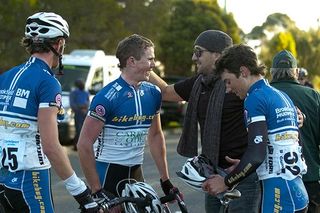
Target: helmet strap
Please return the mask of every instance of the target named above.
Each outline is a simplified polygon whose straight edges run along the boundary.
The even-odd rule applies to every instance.
[[[45,41],[46,42],[44,42],[51,51],[59,58],[59,62],[58,73],[55,74],[57,75],[61,75],[65,74],[63,72],[62,55],[63,54],[58,53],[52,46],[50,43]]]

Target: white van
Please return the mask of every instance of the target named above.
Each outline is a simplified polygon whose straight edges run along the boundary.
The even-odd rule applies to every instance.
[[[65,116],[64,120],[60,121],[59,126],[59,131],[60,139],[61,143],[66,145],[71,143],[71,141],[74,137],[75,133],[74,121],[72,112],[70,107],[69,100],[69,95],[71,90],[74,89],[74,84],[75,80],[80,79],[84,80],[85,84],[85,89],[90,92],[92,96],[102,89],[105,85],[119,77],[120,73],[120,69],[118,68],[119,60],[113,55],[105,55],[104,51],[100,50],[94,50],[78,49],[73,51],[69,54],[63,56],[62,63],[64,67],[63,70],[63,75],[57,77],[62,87],[62,100],[65,111]]]

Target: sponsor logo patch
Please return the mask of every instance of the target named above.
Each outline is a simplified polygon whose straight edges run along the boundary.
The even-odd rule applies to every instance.
[[[100,105],[97,105],[95,109],[95,110],[97,114],[97,115],[102,116],[106,115],[105,114],[105,110],[104,106]]]
[[[55,98],[55,101],[59,107],[60,106],[62,105],[62,98],[61,94],[57,94]]]

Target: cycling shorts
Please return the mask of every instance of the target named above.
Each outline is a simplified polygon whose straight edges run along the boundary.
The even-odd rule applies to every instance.
[[[49,169],[12,172],[10,172],[2,167],[0,174],[0,178],[1,192],[0,201],[2,205],[6,208],[6,212],[21,212],[40,213],[44,212],[49,213],[54,213],[54,208],[53,201],[51,193],[51,182],[50,173]]]
[[[99,177],[99,179],[104,189],[112,193],[116,196],[120,197],[123,189],[124,189],[125,183],[131,182],[130,181],[129,179],[133,179],[137,181],[143,182],[144,180],[142,169],[141,165],[127,166],[125,166],[117,164],[108,163],[97,161],[96,162],[96,167]]]
[[[287,180],[280,178],[273,178],[262,180],[263,190],[262,204],[261,211],[262,213],[266,213],[275,212],[273,213],[282,212],[294,212],[299,211],[305,209],[308,205],[309,200],[307,192],[304,186],[302,179],[298,177],[292,180]]]

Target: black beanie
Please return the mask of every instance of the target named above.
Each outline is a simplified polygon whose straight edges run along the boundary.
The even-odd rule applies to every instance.
[[[221,31],[217,30],[209,30],[202,32],[197,38],[194,43],[194,45],[197,45],[202,47],[206,49],[211,52],[216,52],[221,53],[224,49],[233,45],[233,42],[231,37],[225,33]]]

